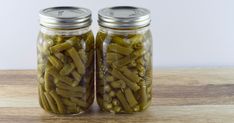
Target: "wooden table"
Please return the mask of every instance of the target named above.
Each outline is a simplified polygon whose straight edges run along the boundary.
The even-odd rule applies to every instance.
[[[116,115],[107,113],[100,112],[96,103],[92,107],[89,112],[78,116],[56,116],[45,112],[39,107],[38,100],[36,82],[36,74],[34,70],[18,71],[0,71],[0,122],[7,123],[15,122],[20,123],[44,122],[63,123],[63,122],[70,123],[86,123],[90,122],[95,123],[131,123],[146,122],[157,123],[211,123],[234,123],[234,68],[217,68],[207,69],[191,68],[189,69],[163,69],[154,71],[153,92],[153,99],[151,107],[146,111],[141,113]]]

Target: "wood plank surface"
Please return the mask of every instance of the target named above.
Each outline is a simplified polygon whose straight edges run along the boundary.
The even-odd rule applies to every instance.
[[[0,71],[0,123],[30,123],[34,122],[43,123],[51,123],[49,122],[58,123],[90,123],[120,123],[118,122],[127,123],[141,123],[139,122],[150,123],[234,123],[234,68],[184,68],[182,69],[160,69],[154,71],[153,88],[153,98],[151,107],[147,110],[141,113],[129,114],[120,114],[116,115],[99,111],[96,101],[94,103],[88,112],[77,116],[59,116],[48,113],[42,110],[39,106],[37,93],[36,72],[33,70],[18,70]]]

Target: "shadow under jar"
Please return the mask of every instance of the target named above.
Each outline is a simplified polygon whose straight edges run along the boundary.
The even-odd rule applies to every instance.
[[[41,24],[40,32],[38,38],[37,49],[38,53],[37,58],[38,66],[37,73],[38,79],[39,97],[39,101],[40,105],[45,111],[57,114],[78,114],[83,112],[87,110],[93,102],[94,98],[94,37],[92,31],[90,30],[91,20],[91,14],[90,10],[84,8],[70,7],[54,7],[45,9],[40,12],[40,26]]]
[[[100,28],[97,34],[96,39],[96,75],[97,79],[96,82],[96,86],[97,94],[96,92],[97,101],[101,109],[108,112],[121,113],[127,113],[140,112],[148,108],[151,102],[152,94],[151,92],[152,88],[152,39],[151,33],[149,29],[150,19],[150,13],[147,9],[127,6],[121,6],[117,7],[105,8],[99,11],[99,21]]]

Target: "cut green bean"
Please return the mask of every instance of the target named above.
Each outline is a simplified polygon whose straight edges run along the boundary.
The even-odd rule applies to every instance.
[[[53,90],[49,92],[52,97],[55,101],[58,107],[59,114],[60,113],[65,113],[65,110],[64,105],[63,105],[61,100],[54,90]]]
[[[63,89],[69,91],[79,92],[83,92],[84,88],[83,90],[83,87],[80,86],[72,87],[64,83],[60,82],[61,83],[57,83],[56,86],[61,89]]]
[[[40,84],[39,89],[39,95],[42,102],[43,107],[46,111],[50,111],[49,103],[48,102],[44,94],[42,86]]]
[[[81,79],[81,77],[78,72],[74,71],[73,70],[72,75],[78,83],[76,84],[78,85]]]
[[[71,99],[70,97],[71,101],[75,103],[79,106],[85,108],[87,105],[88,104],[84,101],[80,99],[71,97]]]
[[[133,107],[138,104],[138,103],[132,92],[128,87],[126,90],[125,88],[125,95],[128,102],[131,108],[132,107]]]
[[[137,83],[139,82],[141,78],[136,74],[135,74],[128,69],[126,68],[122,68],[121,70],[125,76],[129,78],[132,82]]]
[[[50,95],[49,92],[44,92],[44,94],[49,104],[49,105],[54,113],[58,113],[58,111],[56,103]]]
[[[52,65],[56,68],[60,70],[61,68],[62,70],[63,65],[61,61],[58,60],[60,59],[58,59],[54,56],[49,56],[48,59]]]
[[[85,63],[87,62],[87,57],[86,53],[84,49],[80,49],[78,52],[80,57],[84,64]]]
[[[132,89],[134,91],[136,91],[140,89],[140,88],[137,84],[132,82],[127,78],[120,72],[119,71],[114,69],[114,70],[111,71],[111,74],[115,77],[119,79],[124,81],[128,87]]]
[[[125,98],[124,94],[120,91],[119,90],[116,94],[117,97],[121,103],[123,107],[128,113],[132,112],[132,110],[127,101]]]
[[[110,44],[108,47],[108,51],[110,51],[124,55],[128,55],[132,53],[133,49],[124,47],[117,44]]]
[[[142,85],[140,91],[141,96],[141,100],[140,105],[142,109],[143,107],[143,110],[148,101],[148,99],[146,91],[146,86],[144,85]]]
[[[118,81],[113,81],[110,83],[111,87],[116,89],[119,88],[125,88],[126,86],[125,82],[122,80],[116,80]]]
[[[129,44],[122,38],[117,36],[113,36],[111,41],[114,43],[116,43],[123,46],[128,47],[129,47]]]
[[[72,49],[67,50],[69,54],[72,58],[77,69],[80,74],[83,75],[85,72],[85,67],[82,61],[81,60],[79,55],[75,48],[70,48]]]
[[[75,67],[73,63],[68,64],[64,65],[64,67],[60,70],[60,74],[63,75],[67,75],[71,73]]]
[[[66,98],[75,97],[83,97],[83,94],[79,92],[77,92],[69,91],[57,88],[56,89],[56,93],[61,96]]]
[[[62,100],[63,104],[69,106],[73,107],[77,105],[71,101],[69,100],[71,99],[63,98]]]

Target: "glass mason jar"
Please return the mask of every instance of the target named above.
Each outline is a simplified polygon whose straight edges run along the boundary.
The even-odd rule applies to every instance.
[[[148,108],[151,102],[152,94],[151,92],[152,88],[152,38],[151,33],[149,29],[150,19],[150,13],[147,9],[134,7],[124,6],[105,8],[99,11],[99,21],[100,28],[96,38],[96,86],[97,94],[96,92],[97,101],[101,109],[108,112],[121,113],[127,113],[140,112]]]
[[[73,7],[54,7],[45,9],[40,12],[40,32],[38,38],[37,48],[38,52],[37,58],[38,64],[38,70],[37,74],[38,78],[39,100],[40,105],[45,111],[57,114],[78,114],[83,112],[87,110],[93,102],[94,98],[94,37],[92,32],[90,28],[91,22],[91,11],[87,9],[83,8]]]

